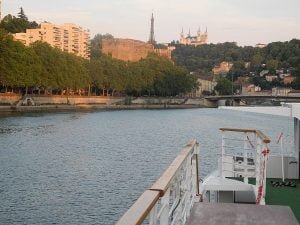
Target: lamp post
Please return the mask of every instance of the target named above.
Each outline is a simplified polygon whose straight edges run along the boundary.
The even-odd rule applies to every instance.
[[[232,81],[231,88],[232,102],[231,106],[232,105],[233,107],[233,73],[231,73],[231,83]]]
[[[232,87],[231,95],[232,94],[233,96],[233,74],[231,74]]]

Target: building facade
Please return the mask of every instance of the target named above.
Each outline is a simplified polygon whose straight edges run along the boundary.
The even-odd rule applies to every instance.
[[[209,74],[205,75],[203,74],[199,74],[196,72],[191,72],[190,74],[196,78],[198,85],[197,89],[195,89],[191,94],[190,92],[190,97],[201,97],[203,96],[212,94],[215,90],[215,88],[217,84],[217,82],[213,76]]]
[[[60,49],[65,52],[72,53],[78,56],[88,59],[90,54],[90,36],[89,31],[85,30],[79,26],[71,23],[68,23],[60,25],[55,25],[51,23],[45,22],[40,24],[39,28],[35,29],[27,29],[25,33],[17,33],[13,35],[15,39],[21,42],[27,46],[37,41],[41,41],[49,43],[53,47]]]
[[[185,45],[192,45],[197,46],[205,44],[209,43],[208,42],[208,33],[206,28],[206,31],[202,33],[199,28],[196,36],[191,36],[190,30],[187,36],[185,36],[183,30],[182,31],[180,35],[180,38],[179,43]]]
[[[224,61],[225,62],[222,62],[218,65],[213,68],[213,73],[216,75],[226,75],[230,70],[233,66],[233,63]]]

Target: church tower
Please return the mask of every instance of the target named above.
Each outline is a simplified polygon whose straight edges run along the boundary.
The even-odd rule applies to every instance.
[[[154,17],[152,12],[151,22],[150,35],[148,43],[152,44],[153,45],[157,44],[156,43],[154,33]]]
[[[206,30],[204,34],[204,44],[207,44],[208,40],[208,33],[207,28],[206,26]]]
[[[183,27],[180,35],[180,39],[179,43],[182,44],[186,44],[186,40],[184,34]]]
[[[197,42],[201,42],[201,34],[200,25],[197,32]]]

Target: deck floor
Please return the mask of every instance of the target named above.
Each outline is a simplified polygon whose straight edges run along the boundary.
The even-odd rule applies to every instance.
[[[260,206],[252,204],[246,204],[224,203],[195,203],[193,207],[191,215],[187,224],[190,225],[203,225],[201,224],[210,225],[275,225],[300,225],[289,207],[283,206]]]
[[[296,180],[297,188],[291,187],[287,187],[283,186],[279,187],[273,187],[271,183],[271,181],[279,182],[282,180],[280,179],[272,179],[268,178],[267,180],[266,199],[266,204],[269,205],[281,205],[290,206],[290,207],[294,213],[299,222],[300,222],[300,180]]]

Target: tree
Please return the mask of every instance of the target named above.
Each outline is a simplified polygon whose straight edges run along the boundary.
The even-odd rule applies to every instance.
[[[19,18],[25,21],[28,21],[28,17],[26,16],[24,11],[22,7],[21,6],[20,11],[18,14],[18,18]]]
[[[100,34],[96,34],[92,40],[91,38],[91,58],[98,58],[102,56],[101,49],[102,51],[102,40],[105,39],[113,39],[114,37],[110,34],[103,34],[105,35]]]
[[[34,21],[28,21],[28,19],[26,15],[24,13],[23,8],[19,13],[18,17],[13,16],[9,14],[4,17],[0,23],[0,28],[4,29],[8,32],[11,33],[17,33],[24,32],[27,30],[25,29],[36,28],[38,27],[38,24]]]
[[[223,77],[219,79],[217,84],[215,88],[216,91],[218,91],[219,95],[229,95],[233,94],[232,91],[232,86],[233,88],[232,84],[233,85],[231,81],[226,78],[223,78]]]
[[[270,59],[272,60],[268,60],[266,64],[267,68],[271,74],[275,74],[276,72],[277,67],[278,69],[278,64],[279,64],[278,60]]]

